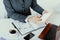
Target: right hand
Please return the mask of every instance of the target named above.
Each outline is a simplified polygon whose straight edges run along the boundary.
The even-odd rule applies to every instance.
[[[41,16],[42,15],[37,15],[30,17],[28,20],[29,22],[38,23],[41,21],[42,21]]]

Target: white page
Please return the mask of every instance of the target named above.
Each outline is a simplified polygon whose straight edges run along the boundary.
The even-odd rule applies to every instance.
[[[28,23],[33,26],[31,27],[34,29],[36,29],[41,28],[46,26],[45,22],[47,21],[52,14],[52,12],[47,13],[43,14],[41,18],[42,20],[43,21],[39,21],[38,24],[31,22],[26,22]]]
[[[52,14],[52,12],[48,12],[48,13],[43,14],[41,18],[43,20],[40,22],[46,22]]]
[[[50,17],[52,13],[48,13],[44,14],[41,18],[42,18],[42,20],[37,26],[36,23],[30,22],[24,23],[16,21],[14,23],[15,25],[21,33],[21,34],[25,34],[34,30],[42,28],[46,26],[45,23],[46,20]]]
[[[14,23],[14,24],[20,32],[22,35],[30,32],[33,30],[32,26],[27,23],[17,22],[16,21],[12,23]]]

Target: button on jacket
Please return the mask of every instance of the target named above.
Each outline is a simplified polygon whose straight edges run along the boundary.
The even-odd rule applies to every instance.
[[[8,14],[6,15],[10,18],[14,18],[12,19],[18,20],[22,22],[24,22],[24,20],[27,16],[25,15],[30,15],[31,14],[30,11],[30,7],[37,12],[41,14],[43,14],[41,13],[45,10],[39,6],[36,1],[37,0],[3,0],[4,4]],[[28,13],[23,13],[26,12]],[[23,15],[22,16],[22,14],[23,14]]]

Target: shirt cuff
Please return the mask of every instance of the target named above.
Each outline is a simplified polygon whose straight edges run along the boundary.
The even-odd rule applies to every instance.
[[[31,15],[27,16],[27,18],[25,20],[25,22],[29,22],[29,20],[27,20],[31,17],[36,16],[34,15]]]
[[[25,22],[29,22],[28,19],[33,16],[31,15],[27,16],[27,18],[25,20]]]
[[[44,12],[43,10],[42,15],[45,14],[45,10]]]

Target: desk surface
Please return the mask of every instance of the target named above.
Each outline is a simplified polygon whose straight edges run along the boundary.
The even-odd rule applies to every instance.
[[[3,37],[9,40],[25,40],[22,38],[28,34],[21,36],[23,35],[20,35],[18,31],[11,25],[11,21],[7,19],[4,19],[0,20],[0,37]],[[52,18],[48,20],[48,22],[58,25],[60,25],[60,21],[59,17],[60,19],[60,14],[56,13],[52,15],[54,16],[50,17]],[[31,33],[35,34],[35,36],[30,40],[40,40],[38,37],[38,36],[44,28],[40,29]],[[18,32],[15,34],[10,34],[9,31],[10,30],[12,29],[14,29]]]
[[[0,20],[0,37],[3,37],[7,39],[8,40],[25,40],[22,38],[28,34],[25,35],[22,35],[16,30],[11,23],[11,21],[7,19],[4,19]],[[36,35],[32,38],[30,39],[33,40],[40,40],[38,37],[38,36],[44,28],[40,29],[31,33],[35,34]],[[10,34],[9,30],[12,30],[10,29],[14,29],[17,31],[16,34]]]
[[[50,18],[49,18],[47,22],[50,23],[54,24],[59,26],[60,24],[60,13],[56,12],[54,13],[53,14]]]

